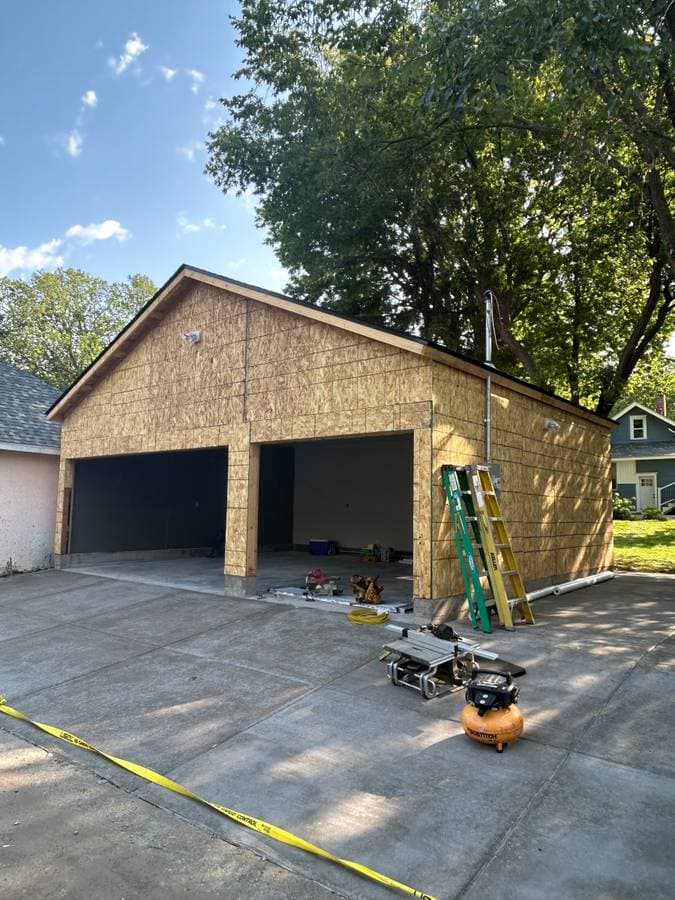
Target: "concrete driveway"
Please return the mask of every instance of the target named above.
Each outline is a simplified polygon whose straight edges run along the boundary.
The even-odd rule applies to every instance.
[[[0,692],[30,717],[64,727],[108,751],[164,772],[209,799],[265,819],[440,898],[540,900],[549,895],[564,898],[672,898],[675,881],[675,753],[675,577],[622,575],[612,582],[535,604],[537,625],[481,637],[482,644],[527,667],[528,675],[520,682],[526,734],[503,755],[469,741],[460,728],[461,693],[424,703],[415,693],[390,686],[377,657],[385,635],[384,626],[356,626],[332,612],[225,598],[62,571],[0,579]],[[173,897],[320,898],[333,892],[346,897],[385,898],[394,893],[338,867],[245,830],[194,803],[150,785],[96,757],[52,739],[22,723],[0,715],[0,893],[3,897],[136,898]]]

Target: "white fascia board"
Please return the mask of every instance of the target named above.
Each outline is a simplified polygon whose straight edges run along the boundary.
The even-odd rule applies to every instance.
[[[38,445],[22,444],[18,444],[0,441],[0,451],[2,450],[14,452],[20,452],[36,454],[52,455],[59,456],[60,454],[60,448],[48,447]]]
[[[647,461],[662,460],[675,459],[675,453],[667,455],[649,456],[623,457],[611,458],[611,462],[615,463],[616,462],[627,461],[625,462],[634,461]]]
[[[632,409],[637,408],[650,415],[671,426],[675,427],[675,421],[661,415],[655,411],[637,402],[633,402],[628,406],[611,418],[615,421],[617,421]]]

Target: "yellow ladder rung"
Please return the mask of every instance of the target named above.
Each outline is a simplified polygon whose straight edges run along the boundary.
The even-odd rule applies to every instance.
[[[496,606],[501,623],[508,629],[513,629],[511,610],[515,607],[523,620],[534,623],[534,618],[512,548],[510,539],[489,468],[485,466],[465,466],[463,471],[469,485],[469,490],[462,488],[463,497],[471,496],[474,515],[466,516],[467,521],[477,524],[480,535],[476,534],[476,545],[481,551],[493,596],[490,605]],[[508,597],[507,584],[511,590],[519,592],[517,597]]]

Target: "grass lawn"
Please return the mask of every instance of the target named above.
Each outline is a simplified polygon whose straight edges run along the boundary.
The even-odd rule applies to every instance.
[[[675,573],[675,519],[664,521],[646,520],[628,521],[614,520],[615,567],[631,570]]]

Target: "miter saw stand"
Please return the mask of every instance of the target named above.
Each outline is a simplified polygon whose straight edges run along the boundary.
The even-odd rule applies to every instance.
[[[482,649],[478,643],[468,638],[462,638],[449,626],[431,626],[419,631],[395,625],[387,625],[389,629],[398,632],[399,637],[384,645],[384,652],[379,659],[387,662],[387,675],[393,685],[408,687],[419,692],[424,699],[431,699],[465,687],[480,667],[477,660],[489,661],[492,672],[496,666],[515,677],[525,674],[525,669],[500,659],[496,653]]]

